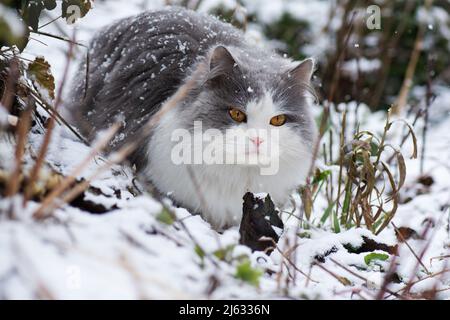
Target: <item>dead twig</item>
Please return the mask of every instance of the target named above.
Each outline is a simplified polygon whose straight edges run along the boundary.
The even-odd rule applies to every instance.
[[[37,158],[33,167],[30,174],[29,183],[24,193],[24,199],[23,204],[25,205],[27,201],[30,197],[32,190],[38,178],[40,170],[44,162],[50,143],[52,135],[55,125],[56,117],[53,115],[51,115],[45,135],[38,154]],[[69,67],[72,57],[73,47],[73,43],[71,42],[68,49],[66,57],[66,62],[62,82],[58,90],[58,93],[56,98],[54,110],[57,110],[59,105],[62,100],[63,89],[65,85],[68,75]]]
[[[413,283],[418,269],[421,264],[417,262],[414,268],[411,273],[411,276],[408,278],[410,279],[406,286],[404,291],[408,294]],[[420,262],[427,251],[435,234],[436,234],[438,228],[435,228],[433,233],[430,236],[422,250],[418,256],[419,257],[418,262],[419,260]],[[425,239],[427,234],[428,234],[429,229],[433,226],[433,222],[429,221],[428,222],[421,236],[422,239]],[[440,223],[441,219],[439,219],[438,224]]]
[[[419,257],[412,248],[404,237],[403,236],[401,231],[400,233],[400,231],[394,223],[395,222],[391,222],[391,224],[394,228],[396,232],[397,235],[400,239],[408,248],[416,259],[424,269],[427,274],[430,274],[429,270],[426,267]]]
[[[397,268],[396,260],[396,256],[395,255],[391,261],[391,262],[385,277],[384,278],[383,283],[375,298],[377,300],[385,299],[384,295],[385,293],[390,291],[388,287],[392,280],[393,275],[394,275]]]
[[[347,267],[341,264],[332,258],[329,259],[338,266],[354,276],[362,280],[367,284],[368,283],[368,279],[364,277],[353,271]],[[396,292],[394,292],[386,288],[386,292],[387,292],[396,297],[401,298],[406,298]]]
[[[295,263],[288,257],[284,254],[280,248],[275,243],[274,248],[278,249],[277,250],[286,260],[295,270],[304,276],[305,276],[305,278],[312,282],[316,283],[320,283],[319,282],[310,278],[307,274],[297,267]]]
[[[53,209],[51,203],[59,196],[69,187],[74,183],[77,177],[89,164],[106,146],[111,140],[120,128],[120,124],[116,124],[106,131],[106,132],[93,147],[91,151],[85,159],[59,184],[57,188],[52,191],[42,202],[38,209],[34,212],[33,217],[36,219],[41,219],[45,217],[47,212]]]
[[[15,97],[16,89],[16,85],[18,80],[20,76],[18,59],[15,55],[11,58],[9,68],[9,73],[8,78],[5,84],[3,96],[1,98],[0,104],[4,106],[8,112],[10,111]]]
[[[351,281],[346,278],[338,275],[330,270],[329,270],[322,265],[316,262],[313,265],[318,267],[324,271],[329,274],[341,283],[342,285],[347,286],[351,285]]]
[[[25,151],[25,146],[27,141],[28,133],[30,128],[32,111],[33,111],[32,106],[31,98],[29,104],[21,118],[18,125],[17,141],[15,151],[15,167],[13,171],[10,176],[8,185],[6,189],[6,197],[10,197],[16,194],[19,189],[22,170],[22,161]]]
[[[63,37],[49,33],[41,31],[32,31],[33,33],[49,37],[60,40],[68,42],[71,46],[76,45],[81,46],[87,48],[87,46],[81,43],[75,41],[68,38]]]

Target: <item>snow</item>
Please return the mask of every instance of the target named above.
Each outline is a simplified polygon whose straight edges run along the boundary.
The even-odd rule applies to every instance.
[[[0,128],[2,127],[6,127],[9,123],[9,113],[7,111],[6,107],[4,106],[0,103]]]
[[[113,166],[90,184],[101,192],[87,191],[84,199],[114,210],[105,214],[95,214],[67,205],[56,210],[52,219],[36,222],[30,217],[40,204],[31,201],[24,209],[20,197],[0,199],[0,213],[15,208],[18,216],[11,220],[0,214],[0,298],[15,299],[53,298],[58,299],[183,299],[282,298],[287,273],[285,257],[280,253],[294,250],[291,260],[303,274],[288,264],[289,272],[297,274],[289,286],[289,298],[360,299],[351,292],[359,290],[365,299],[374,297],[394,256],[368,267],[363,259],[370,252],[354,253],[345,248],[349,245],[355,248],[361,245],[364,237],[389,245],[398,244],[393,228],[389,227],[377,236],[362,228],[355,228],[335,234],[326,226],[318,228],[312,221],[309,229],[298,230],[301,200],[298,194],[292,195],[295,207],[292,215],[282,214],[285,229],[279,241],[279,248],[269,256],[261,252],[254,252],[239,243],[239,232],[237,226],[218,234],[199,215],[193,215],[183,208],[174,207],[169,201],[163,202],[178,218],[171,226],[159,221],[164,206],[147,194],[134,196],[133,170],[125,166]],[[425,172],[435,179],[428,192],[416,194],[414,187],[420,174],[420,161],[406,158],[407,176],[404,195],[412,194],[411,201],[401,204],[393,221],[397,227],[409,227],[421,234],[430,220],[435,224],[427,236],[432,238],[422,260],[429,272],[436,273],[448,267],[448,258],[438,258],[450,254],[449,217],[450,185],[450,137],[447,132],[450,125],[450,88],[442,86],[434,88],[437,96],[430,108],[430,126],[427,138]],[[263,23],[273,22],[286,11],[313,23],[313,34],[319,34],[326,24],[329,5],[327,1],[258,1],[244,0],[248,13],[256,13]],[[68,176],[90,154],[90,148],[79,142],[57,125],[48,154],[46,171],[54,170]],[[87,43],[95,31],[113,20],[143,11],[142,1],[129,0],[127,7],[118,1],[98,2],[94,10],[68,31],[76,31],[78,41]],[[34,35],[58,50],[51,50],[36,41],[31,41],[25,52],[25,57],[46,56],[59,86],[63,74],[67,44],[57,40]],[[400,290],[411,279],[424,278],[427,274],[422,266],[415,272],[417,261],[406,244],[399,244],[397,262],[399,275],[404,283],[391,285],[390,290]],[[365,105],[350,102],[337,107],[348,109],[348,123],[354,123],[355,108],[362,128],[379,132],[385,116],[382,112],[372,114]],[[236,268],[243,258],[249,259],[253,267],[273,272],[264,273],[257,288],[236,278]],[[412,293],[434,288],[443,289],[450,287],[449,273],[422,281],[412,287]],[[8,139],[0,139],[0,169],[10,172],[14,164],[14,148]],[[78,176],[78,180],[91,176],[106,162],[103,156],[96,156]],[[235,8],[235,0],[207,0],[202,2],[201,10],[206,11],[220,3],[230,8]],[[324,35],[308,46],[307,52],[318,56],[329,39]],[[362,58],[359,63],[362,72],[379,68],[381,62]],[[30,135],[30,146],[36,155],[43,138],[42,134],[33,131]],[[327,203],[320,195],[315,203],[313,217],[320,217]],[[410,238],[407,243],[418,253],[429,241]],[[265,41],[256,25],[250,25],[248,33],[261,42]],[[357,62],[353,60],[343,63],[344,70],[355,75]],[[229,259],[219,260],[213,253],[231,247]],[[165,1],[145,1],[147,9],[159,8]],[[0,105],[0,125],[5,125],[8,114]],[[352,284],[347,287],[326,270],[345,278]],[[319,167],[338,173],[338,166],[327,167],[319,161]],[[423,97],[424,88],[415,87],[412,94]],[[313,265],[318,255],[323,257],[322,268]],[[450,291],[442,291],[437,298],[450,299]],[[442,21],[443,12],[434,12],[435,21]],[[219,284],[214,292],[208,292],[215,280]],[[25,159],[27,169],[32,161],[28,152]],[[345,266],[360,278],[338,266],[335,262]],[[340,119],[333,113],[331,122],[336,124]],[[84,54],[84,48],[77,48],[79,58]],[[72,75],[77,71],[74,63],[69,70]],[[44,30],[57,33],[50,24]],[[198,253],[198,247],[207,254],[202,258]],[[425,21],[438,28],[441,23]],[[179,51],[186,50],[183,43],[179,43]],[[332,28],[338,28],[338,22],[332,21]],[[408,155],[410,151],[406,145],[402,150]],[[264,198],[266,194],[257,194],[257,198]],[[415,130],[423,130],[420,123]],[[306,236],[298,237],[299,231]]]
[[[364,73],[366,72],[370,72],[378,69],[381,67],[381,63],[382,62],[377,59],[372,59],[370,60],[365,58],[361,58],[359,59],[355,59],[347,61],[343,64],[342,69],[345,73],[349,74],[351,77],[356,78],[358,77],[358,72]],[[355,46],[356,48],[356,43]]]

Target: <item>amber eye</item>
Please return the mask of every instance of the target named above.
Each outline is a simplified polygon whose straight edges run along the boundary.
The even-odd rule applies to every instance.
[[[270,123],[271,125],[276,126],[282,126],[286,121],[286,116],[282,114],[280,115],[278,115],[271,118]]]
[[[246,114],[241,111],[235,108],[231,108],[229,111],[229,113],[232,119],[237,122],[241,123],[242,122],[246,122]]]

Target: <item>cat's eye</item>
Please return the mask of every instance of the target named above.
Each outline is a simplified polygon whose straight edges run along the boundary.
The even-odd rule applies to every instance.
[[[246,122],[246,114],[238,109],[234,108],[231,108],[229,111],[229,113],[232,119],[237,122],[241,123],[242,122]]]
[[[270,123],[271,125],[276,126],[281,126],[285,124],[286,120],[286,116],[282,114],[280,115],[278,115],[271,118]]]

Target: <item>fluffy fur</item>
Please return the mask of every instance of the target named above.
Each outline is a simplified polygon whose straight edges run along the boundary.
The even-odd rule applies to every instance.
[[[215,18],[179,8],[169,8],[156,12],[148,12],[118,22],[99,33],[91,44],[88,80],[86,85],[83,75],[76,79],[70,106],[74,121],[86,136],[92,140],[98,130],[106,128],[119,119],[123,120],[124,126],[111,145],[112,150],[136,138],[143,123],[158,111],[161,106],[189,77],[201,65],[206,71],[195,87],[181,103],[164,115],[147,140],[130,158],[137,168],[158,191],[169,196],[177,203],[196,213],[200,213],[217,229],[239,224],[242,212],[242,198],[246,191],[269,193],[276,203],[281,206],[285,203],[292,190],[303,182],[311,163],[311,155],[316,134],[316,129],[310,113],[307,97],[310,90],[310,78],[313,71],[313,62],[309,59],[300,63],[284,58],[273,52],[248,45],[242,32]],[[280,137],[279,155],[265,154],[268,159],[279,158],[279,169],[276,175],[261,175],[260,165],[239,164],[209,165],[204,164],[176,165],[171,161],[171,153],[175,144],[171,138],[173,131],[181,128],[193,131],[195,121],[202,121],[203,130],[216,129],[222,133],[231,128],[262,129],[272,132],[276,130]],[[229,115],[230,107],[236,107],[247,114],[247,122],[236,123]],[[286,115],[286,124],[277,128],[270,124],[270,118],[281,114]],[[258,150],[250,143],[227,152],[249,152],[254,155]],[[244,133],[248,142],[254,137]]]

